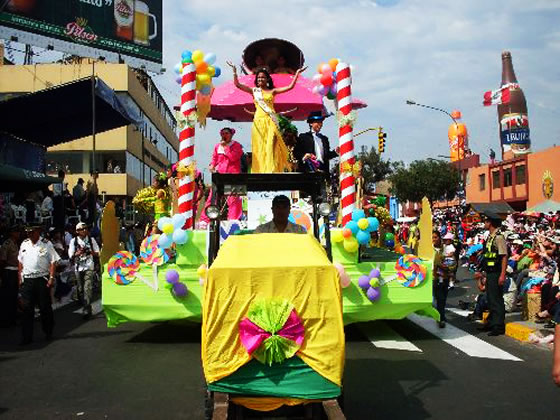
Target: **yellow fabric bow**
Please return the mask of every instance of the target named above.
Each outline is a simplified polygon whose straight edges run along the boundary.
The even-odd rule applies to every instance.
[[[182,112],[178,111],[176,114],[177,125],[180,130],[182,130],[186,127],[193,127],[197,120],[198,119],[196,111],[191,111],[186,117]]]
[[[177,178],[181,179],[185,176],[192,178],[190,179],[194,179],[196,172],[196,162],[193,162],[187,165],[186,165],[182,163],[178,163],[176,168],[177,174]]]
[[[346,161],[341,164],[341,172],[347,173],[351,173],[355,178],[357,178],[361,177],[362,165],[361,161],[357,161],[356,163],[352,164],[347,161]]]
[[[357,119],[357,115],[356,111],[352,110],[347,114],[345,115],[340,111],[337,112],[337,120],[339,124],[339,126],[344,126],[348,125],[352,127],[353,127]]]

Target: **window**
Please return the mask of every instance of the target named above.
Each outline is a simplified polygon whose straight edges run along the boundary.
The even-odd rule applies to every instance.
[[[493,189],[497,189],[500,188],[500,177],[499,170],[497,170],[492,172],[492,187]]]
[[[516,166],[516,184],[518,185],[525,184],[526,182],[526,166],[524,165],[520,166]]]
[[[512,186],[513,182],[512,175],[512,169],[511,167],[503,170],[504,178],[504,187],[508,187]]]
[[[486,187],[486,183],[485,174],[480,174],[479,177],[479,191],[484,191]]]

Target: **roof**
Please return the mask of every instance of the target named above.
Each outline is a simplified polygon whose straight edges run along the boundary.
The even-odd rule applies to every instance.
[[[560,203],[552,200],[546,200],[534,206],[529,209],[530,211],[544,213],[555,212],[559,210],[560,210]]]
[[[472,209],[478,213],[485,213],[489,212],[490,213],[503,214],[514,213],[515,211],[507,202],[503,201],[504,202],[484,203],[471,203],[469,204]]]
[[[15,167],[10,165],[0,164],[0,192],[6,192],[21,191],[35,191],[54,183],[61,182],[60,178],[48,176],[43,173],[31,170]]]

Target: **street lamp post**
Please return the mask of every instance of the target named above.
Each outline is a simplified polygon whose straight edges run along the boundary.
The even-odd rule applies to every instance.
[[[458,124],[457,120],[447,111],[443,109],[435,107],[429,105],[421,104],[411,100],[406,100],[406,104],[409,105],[413,105],[422,107],[438,111],[444,113],[450,117],[456,125]]]

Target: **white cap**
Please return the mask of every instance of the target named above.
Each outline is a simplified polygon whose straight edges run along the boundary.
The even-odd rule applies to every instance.
[[[75,228],[76,230],[83,229],[87,229],[87,224],[83,222],[79,222],[76,226]]]

